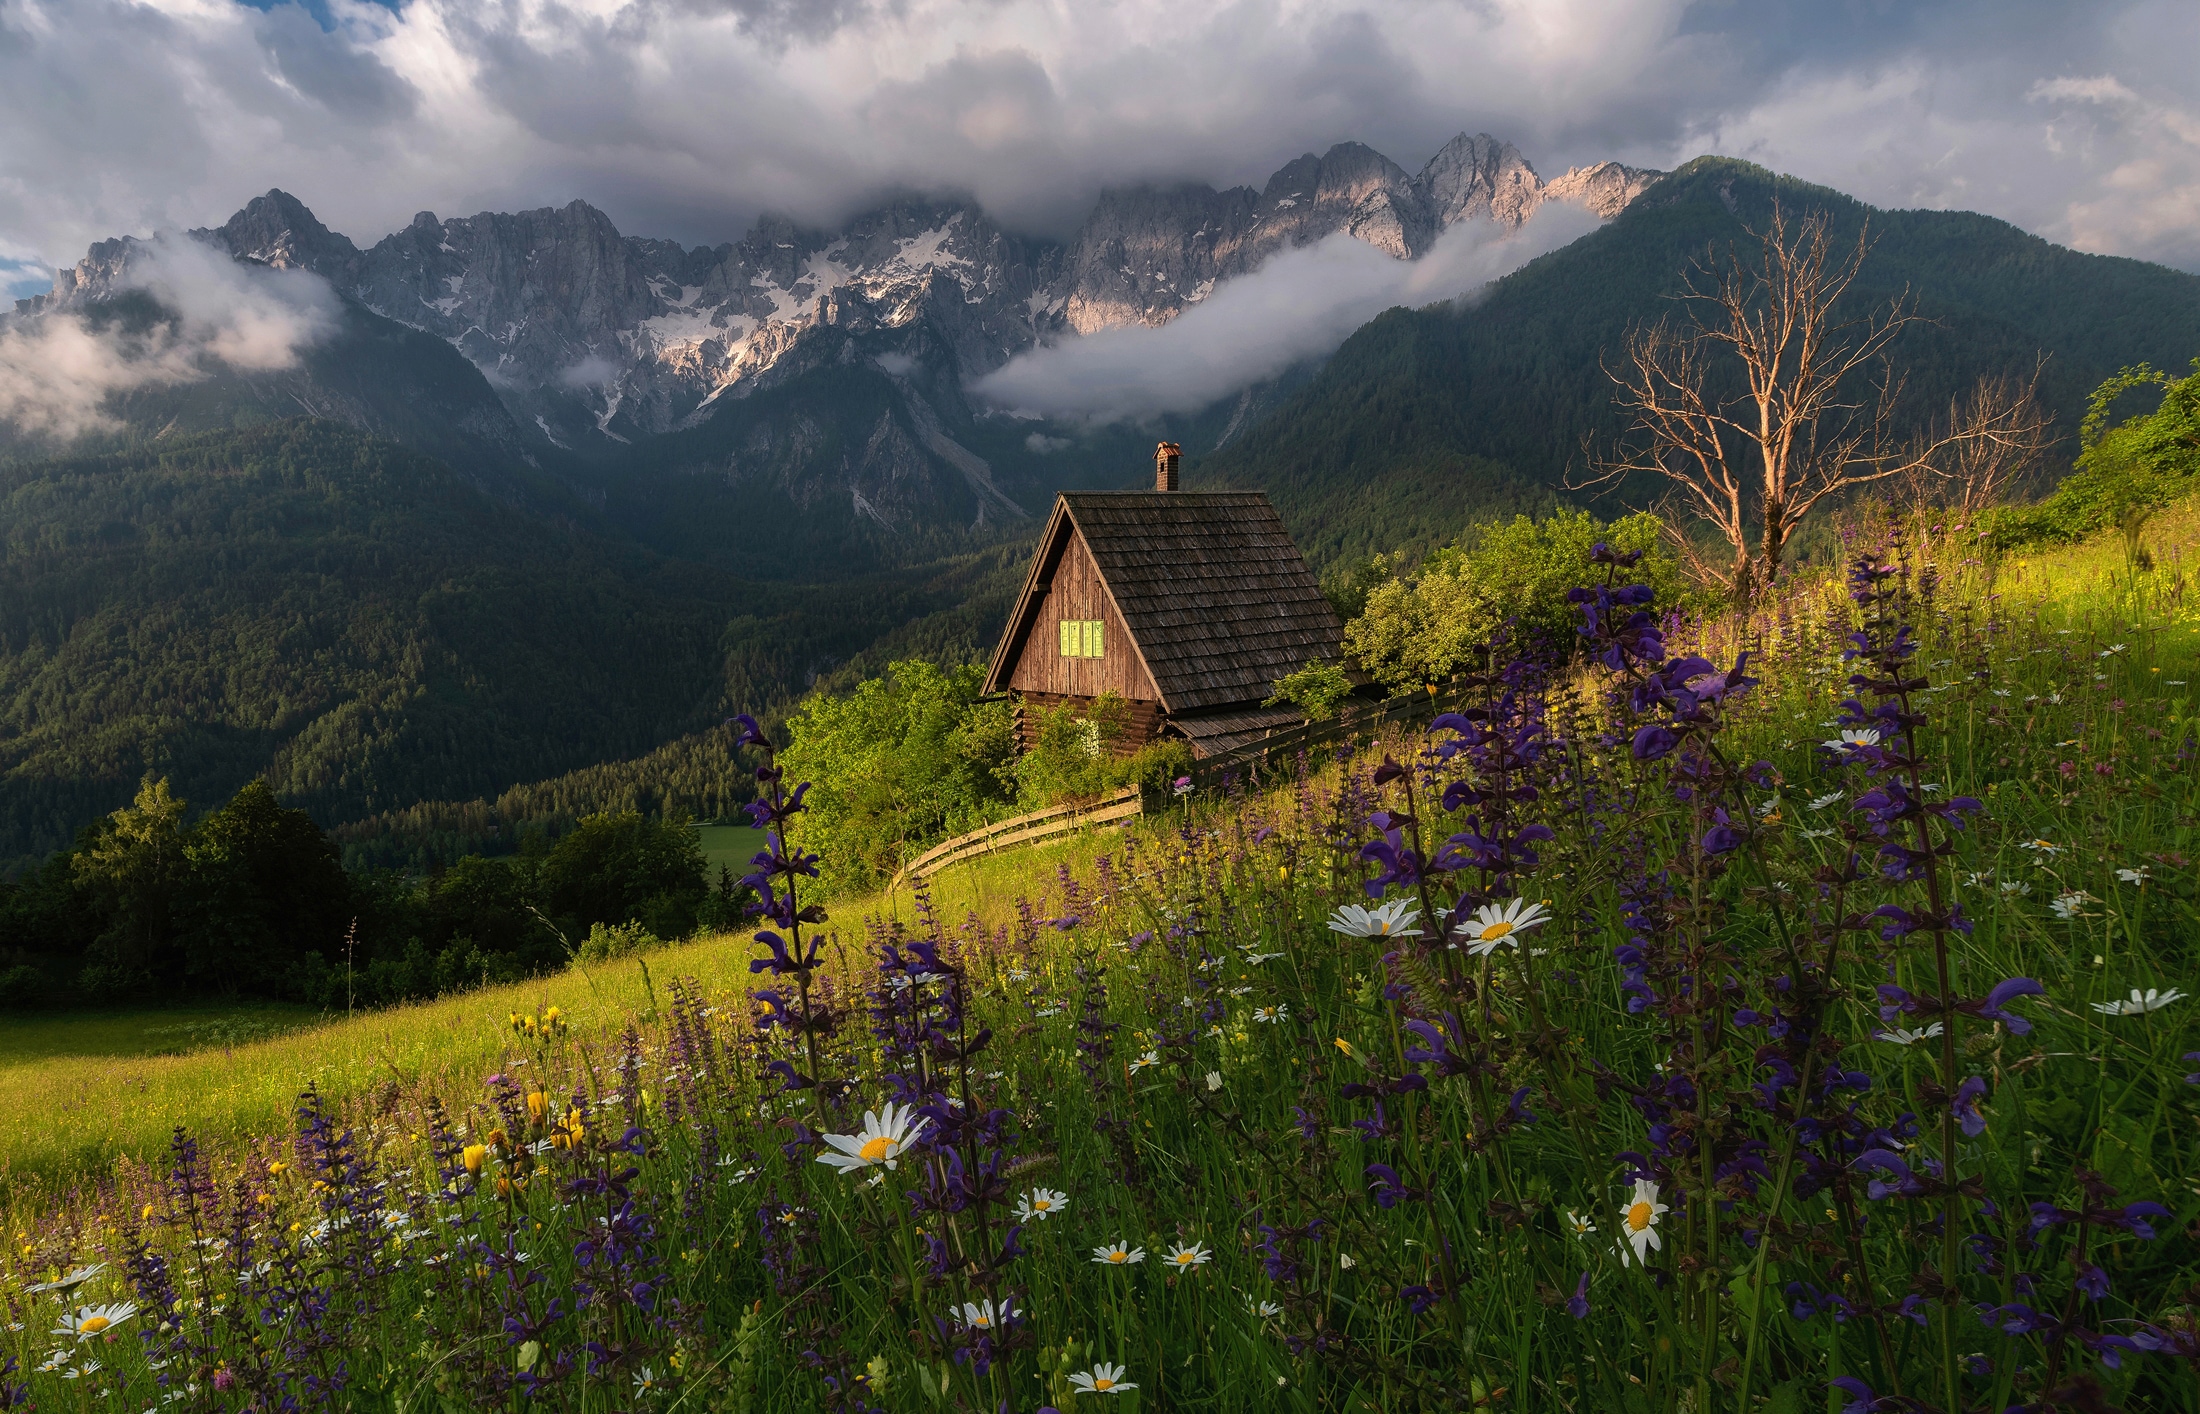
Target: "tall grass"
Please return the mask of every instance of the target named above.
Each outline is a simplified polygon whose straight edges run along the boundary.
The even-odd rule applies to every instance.
[[[1888,1042],[1882,985],[1928,991],[1929,952],[1881,937],[1875,904],[1918,899],[1877,879],[1859,769],[1827,753],[1855,611],[1834,583],[1798,583],[1753,620],[1671,626],[1722,664],[1746,646],[1762,684],[1736,700],[1719,749],[1752,772],[1734,867],[1708,867],[1703,799],[1671,800],[1662,769],[1590,730],[1604,703],[1595,680],[1552,684],[1544,716],[1570,745],[1519,776],[1539,791],[1511,808],[1555,831],[1517,885],[1551,920],[1483,959],[1330,927],[1391,850],[1440,839],[1487,803],[1447,814],[1429,792],[1498,778],[1455,757],[1377,782],[1378,751],[1110,837],[986,859],[913,898],[836,909],[819,969],[751,976],[752,944],[720,941],[546,980],[355,1020],[214,1056],[16,1066],[0,1136],[15,1173],[0,1290],[21,1330],[0,1334],[45,1408],[181,1408],[895,1410],[1102,1407],[1217,1410],[1904,1410],[2065,1406],[2198,1411],[2193,1175],[2200,1170],[2200,999],[2126,1017],[2096,1010],[2135,989],[2194,989],[2199,624],[2184,570],[2200,521],[2190,506],[2155,522],[2153,570],[2133,568],[2120,541],[1988,565],[1952,536],[1866,530],[1912,568],[1928,794],[1983,800],[1939,874],[1972,930],[1943,929],[1953,989],[1970,998],[2015,975],[2042,988],[1996,1015],[1957,1014],[1952,1047]],[[924,1130],[848,1176],[819,1161],[819,1134],[857,1135],[896,1098],[922,1106]],[[48,1335],[61,1301],[29,1285],[102,1261],[67,1302],[136,1300],[140,1310],[85,1342]],[[1768,1021],[1810,1034],[1807,1139],[1768,1059],[1785,1054]],[[1673,920],[1648,927],[1656,1005],[1636,1011],[1623,903]],[[1658,1249],[1621,1245],[1641,1175],[1659,1183]],[[792,1025],[759,1029],[750,991],[770,985]],[[217,1161],[159,1148],[169,1123],[185,1123]],[[1850,1121],[1878,1147],[1820,1162]],[[1927,1161],[1952,1163],[1976,1191],[1936,1192]],[[1434,890],[1402,877],[1386,896],[1425,913]],[[1677,1044],[1688,1018],[1714,1015],[1715,1042]],[[1834,939],[1807,986],[1786,962]],[[1976,1101],[1947,1093],[1948,1065],[1980,1079]],[[1847,903],[1863,927],[1828,925],[1826,897]]]

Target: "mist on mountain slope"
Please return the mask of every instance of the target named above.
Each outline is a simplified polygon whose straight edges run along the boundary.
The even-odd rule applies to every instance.
[[[151,322],[106,316],[102,311],[66,309],[0,320],[0,423],[32,436],[66,439],[117,425],[108,411],[109,399],[141,388],[194,382],[211,376],[222,366],[245,373],[279,372],[297,366],[301,353],[336,332],[342,305],[331,285],[317,274],[240,263],[226,252],[184,235],[164,234],[127,244],[118,290],[143,292],[167,317]]]
[[[1231,280],[1166,324],[1108,329],[1026,351],[972,384],[972,391],[988,405],[1020,415],[1100,422],[1197,410],[1307,358],[1327,353],[1379,312],[1396,305],[1419,306],[1468,295],[1543,254],[1558,249],[1603,224],[1598,216],[1571,202],[1550,202],[1512,232],[1485,218],[1463,221],[1442,233],[1421,259],[1402,262],[1345,231],[1272,257],[1256,271]]]

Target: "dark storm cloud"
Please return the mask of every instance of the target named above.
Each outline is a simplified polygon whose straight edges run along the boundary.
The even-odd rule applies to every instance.
[[[0,277],[77,255],[97,237],[221,221],[249,194],[280,184],[352,237],[369,242],[426,207],[448,215],[592,199],[626,230],[702,243],[736,238],[762,210],[827,223],[894,189],[969,192],[1013,227],[1056,236],[1073,227],[1102,185],[1149,181],[1258,182],[1295,155],[1357,138],[1414,170],[1456,132],[1487,131],[1514,142],[1547,175],[1604,157],[1665,168],[1706,150],[1741,155],[1882,204],[1974,207],[2072,244],[2200,268],[2200,110],[2186,68],[2200,45],[2200,5],[2139,0],[2088,7],[1987,3],[1684,3],[1680,0],[1240,0],[1204,6],[1161,0],[408,0],[396,7],[330,0],[319,23],[292,4],[262,11],[218,0],[0,0]]]

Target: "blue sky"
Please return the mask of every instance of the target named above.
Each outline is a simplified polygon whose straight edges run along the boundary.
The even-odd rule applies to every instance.
[[[1145,181],[1256,182],[1298,153],[1358,138],[1414,169],[1455,132],[1485,131],[1515,143],[1546,176],[1605,157],[1662,169],[1705,151],[1743,156],[1882,204],[1982,209],[2067,244],[2200,269],[2200,109],[2189,61],[2200,49],[2200,5],[2151,1],[2089,5],[1655,0],[1389,0],[1377,5],[1301,0],[655,0],[324,0],[246,5],[226,0],[0,0],[0,282],[21,295],[104,236],[218,223],[253,194],[280,185],[363,244],[431,209],[446,215],[591,200],[629,232],[710,244],[738,238],[761,211],[827,222],[897,189],[969,192],[1018,229],[1060,235],[1105,185]]]

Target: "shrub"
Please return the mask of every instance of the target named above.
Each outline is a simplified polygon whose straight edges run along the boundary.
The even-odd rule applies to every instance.
[[[1356,689],[1342,662],[1308,661],[1302,668],[1276,681],[1274,692],[1263,705],[1288,704],[1298,708],[1311,721],[1325,721],[1335,716],[1337,709]]]
[[[783,756],[789,770],[814,783],[807,799],[806,847],[824,856],[828,889],[845,891],[878,882],[925,845],[999,817],[1015,802],[1013,718],[1008,703],[980,701],[984,670],[976,665],[945,667],[923,660],[903,660],[844,695],[814,694],[787,722],[791,743]]]
[[[666,946],[665,942],[640,923],[607,924],[599,922],[592,925],[589,935],[579,949],[579,957],[586,962],[601,962],[655,951]]]
[[[2074,469],[2040,505],[1999,510],[1987,520],[1991,544],[2004,551],[2031,545],[2072,543],[2111,527],[2125,528],[2134,560],[2138,559],[2138,530],[2150,513],[2191,492],[2200,477],[2200,359],[2195,360],[2193,373],[2178,381],[2144,364],[2123,370],[2094,390],[2080,434],[2081,450]],[[2163,389],[2160,405],[2110,428],[2107,417],[2122,395],[2152,386]]]
[[[1661,605],[1679,600],[1684,581],[1678,561],[1662,546],[1662,525],[1656,516],[1640,512],[1606,524],[1579,510],[1561,510],[1540,521],[1523,516],[1470,529],[1455,543],[1432,552],[1413,574],[1394,577],[1367,592],[1364,612],[1345,626],[1345,649],[1360,665],[1392,690],[1447,678],[1478,662],[1496,631],[1510,622],[1517,646],[1572,652],[1574,613],[1565,596],[1577,583],[1591,547],[1601,540],[1622,551],[1645,553],[1635,572],[1657,592]]]

